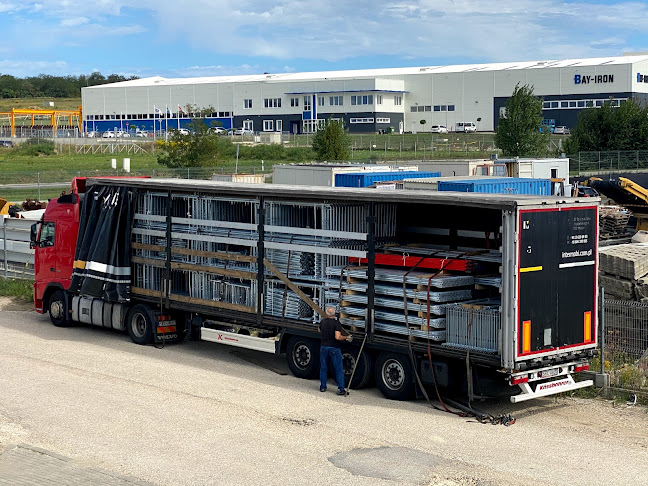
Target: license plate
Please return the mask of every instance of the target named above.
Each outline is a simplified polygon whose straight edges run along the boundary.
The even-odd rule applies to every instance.
[[[538,375],[539,378],[546,378],[556,376],[559,374],[560,369],[558,368],[552,368],[554,369],[550,369],[539,372]]]

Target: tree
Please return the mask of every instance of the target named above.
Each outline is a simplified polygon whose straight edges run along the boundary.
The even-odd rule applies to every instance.
[[[318,160],[349,160],[351,153],[350,149],[351,145],[351,140],[349,135],[344,126],[344,122],[340,121],[329,119],[324,128],[318,131],[313,139],[312,146]]]
[[[648,148],[648,108],[633,100],[622,102],[620,106],[613,106],[611,102],[605,102],[601,108],[588,108],[580,112],[577,124],[572,131],[572,135],[566,142],[566,149],[570,154],[580,151],[633,150],[643,150]]]
[[[519,157],[524,156],[538,156],[545,155],[548,151],[548,134],[541,133],[542,111],[542,99],[537,98],[533,93],[533,87],[526,85],[520,87],[519,82],[515,87],[512,96],[507,100],[505,116],[500,117],[495,139],[496,145],[503,151],[504,155]]]
[[[171,168],[192,167],[207,167],[216,166],[220,164],[226,151],[231,147],[231,140],[210,133],[204,122],[200,120],[193,120],[189,125],[190,135],[182,135],[178,130],[173,130],[169,141],[159,141],[161,151],[158,157],[158,162]]]

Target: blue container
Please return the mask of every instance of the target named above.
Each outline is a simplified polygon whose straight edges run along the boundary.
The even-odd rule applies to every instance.
[[[439,181],[437,185],[438,191],[472,192],[477,193],[508,194],[517,194],[545,196],[551,195],[551,181],[546,179],[514,178],[497,178],[495,179],[484,179],[457,181]]]
[[[351,173],[335,174],[335,187],[368,187],[377,182],[392,181],[396,181],[413,178],[420,178],[441,177],[441,172],[416,172],[398,171],[394,172],[373,172]]]

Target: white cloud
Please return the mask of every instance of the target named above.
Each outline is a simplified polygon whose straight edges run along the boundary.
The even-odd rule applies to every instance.
[[[81,25],[86,24],[90,21],[87,17],[72,17],[74,18],[69,18],[61,20],[60,25],[64,27],[72,27]]]
[[[36,75],[40,73],[45,73],[55,75],[66,75],[70,74],[69,69],[69,65],[64,61],[56,61],[10,60],[6,59],[4,60],[0,60],[0,72],[9,73],[17,77],[22,77]]]

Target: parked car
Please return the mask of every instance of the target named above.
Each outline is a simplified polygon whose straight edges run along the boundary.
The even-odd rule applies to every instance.
[[[145,138],[149,136],[148,131],[144,130],[140,130],[136,132],[135,137],[141,138]]]
[[[102,138],[115,138],[115,133],[110,131],[107,131],[102,134]]]
[[[86,137],[89,138],[94,138],[98,137],[98,133],[95,131],[90,131],[86,132]]]
[[[1,142],[0,140],[0,147],[13,147],[13,142],[11,141],[6,140],[2,140]]]
[[[224,128],[219,126],[215,127],[212,127],[208,129],[209,133],[212,133],[220,135],[223,134],[227,134],[228,131]]]
[[[458,132],[476,132],[477,128],[475,124],[472,122],[457,122],[455,125],[455,131]]]
[[[251,130],[242,128],[238,128],[236,129],[231,129],[228,133],[228,134],[233,135],[252,135],[255,133]]]
[[[442,125],[432,125],[430,129],[431,132],[434,133],[448,133],[447,127],[446,127]]]
[[[578,187],[577,196],[580,197],[597,197],[600,195],[599,194],[596,190],[591,187],[587,186],[579,185]]]
[[[130,138],[130,134],[127,132],[120,130],[116,130],[115,133],[115,137],[118,138]]]
[[[570,129],[564,126],[556,126],[553,131],[554,134],[559,134],[566,135],[570,134]]]
[[[184,136],[186,136],[190,134],[190,131],[188,129],[184,128],[181,128],[177,129],[177,131],[178,133]]]

